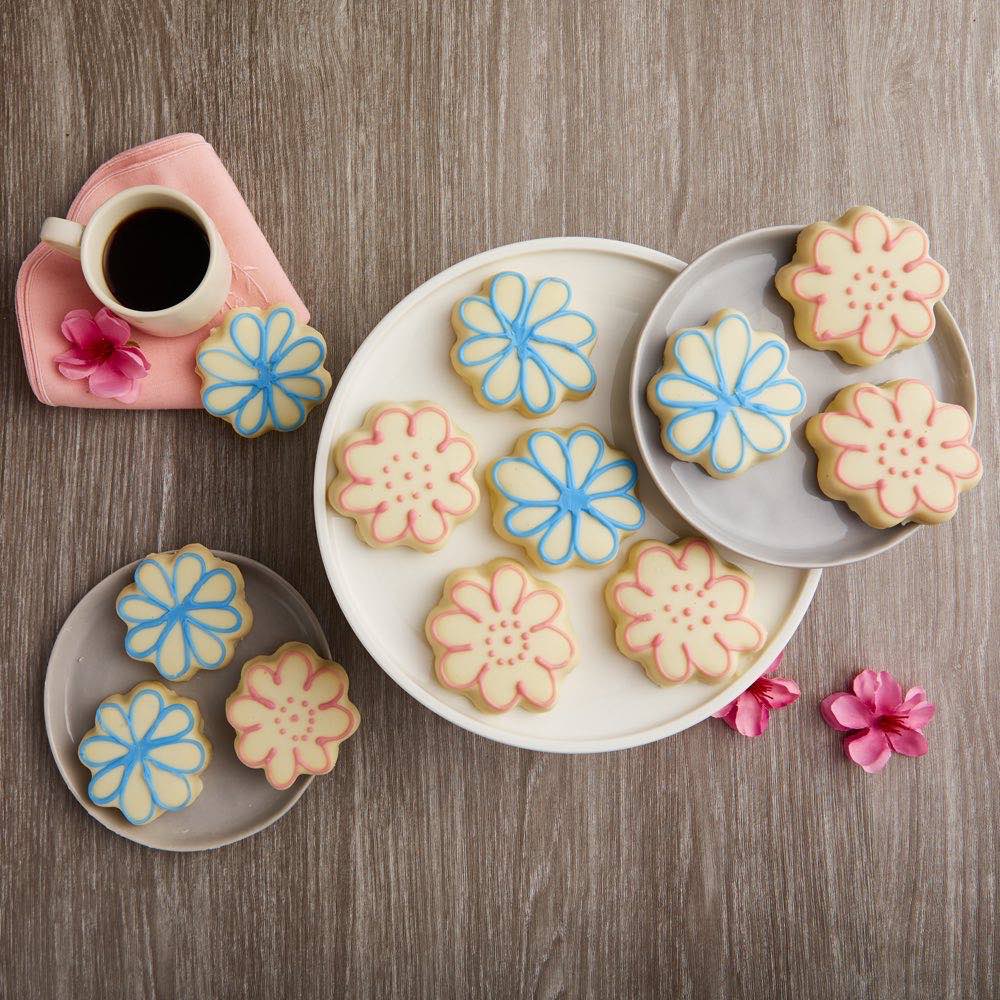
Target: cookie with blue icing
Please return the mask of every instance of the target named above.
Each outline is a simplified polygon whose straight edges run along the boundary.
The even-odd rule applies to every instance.
[[[478,402],[489,409],[516,409],[528,418],[542,417],[554,411],[564,399],[580,399],[589,395],[596,387],[596,372],[589,357],[598,335],[592,318],[570,307],[572,291],[568,282],[558,277],[545,277],[532,288],[524,274],[507,270],[487,280],[478,294],[468,296],[457,302],[451,315],[456,341],[450,355],[455,370],[470,385]]]
[[[177,551],[151,554],[140,560],[134,572],[133,581],[120,592],[116,604],[117,614],[126,625],[125,652],[134,659],[151,663],[162,677],[171,681],[186,681],[201,669],[214,670],[225,666],[232,660],[237,643],[251,630],[253,614],[245,598],[244,578],[237,566],[216,556],[201,544],[192,543]]]
[[[211,760],[212,746],[205,733],[201,712],[195,701],[175,694],[158,682],[144,681],[127,693],[113,695],[104,700],[95,711],[95,726],[85,734],[78,748],[79,760],[92,772],[86,793],[96,806],[119,809],[126,820],[133,825],[145,825],[166,812],[180,811],[193,803],[203,789],[201,775]]]
[[[646,513],[636,494],[638,472],[635,462],[622,452],[613,449],[595,428],[584,425],[568,430],[540,430],[527,433],[516,442],[512,455],[495,461],[486,476],[492,502],[495,529],[501,537],[521,546],[538,566],[550,570],[575,565],[594,567],[605,565],[617,556],[623,538],[643,525]]]
[[[661,440],[665,449],[679,460],[695,462],[717,479],[738,475],[757,462],[780,455],[789,445],[791,419],[806,406],[803,385],[787,371],[788,349],[782,337],[752,330],[746,315],[726,308],[714,315],[705,326],[679,330],[668,339],[664,353],[664,364],[647,386],[647,401],[661,421]]]
[[[289,432],[302,426],[310,410],[325,399],[333,382],[324,365],[327,348],[325,340],[316,330],[299,322],[290,306],[278,305],[265,311],[247,306],[229,312],[199,347],[196,356],[196,367],[202,381],[202,403],[207,412],[229,422],[240,436],[254,438],[273,430]]]

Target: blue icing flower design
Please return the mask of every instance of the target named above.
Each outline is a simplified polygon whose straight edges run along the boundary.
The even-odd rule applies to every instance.
[[[489,475],[493,489],[495,526],[501,535],[523,546],[530,556],[542,567],[561,567],[577,562],[596,567],[613,559],[619,551],[622,536],[643,526],[646,514],[635,493],[638,475],[636,464],[623,453],[610,448],[603,437],[591,427],[581,427],[568,432],[544,430],[529,433],[520,439],[513,455],[494,462]]]
[[[596,384],[596,372],[589,356],[597,336],[595,324],[587,315],[569,308],[572,293],[569,283],[557,277],[542,278],[530,293],[526,276],[517,272],[502,272],[485,283],[480,294],[460,299],[453,312],[452,321],[457,340],[451,355],[456,371],[469,382],[481,404],[495,408],[515,407],[529,418],[551,413],[565,398],[581,398],[592,392]]]
[[[228,421],[241,436],[256,437],[273,429],[286,432],[295,430],[303,424],[310,409],[324,400],[332,384],[331,377],[323,366],[326,354],[326,342],[314,329],[299,324],[291,308],[279,305],[266,313],[249,307],[236,310],[225,317],[223,324],[206,339],[197,352],[197,366],[203,382],[202,402],[208,412]]]
[[[191,544],[176,552],[151,555],[140,561],[134,573],[134,583],[124,588],[117,599],[116,611],[128,627],[125,639],[125,651],[134,659],[150,662],[163,677],[175,681],[185,680],[200,669],[214,670],[225,666],[233,656],[236,645],[252,626],[252,613],[244,598],[243,576],[237,567],[216,557],[201,545]]]
[[[805,407],[804,386],[787,372],[788,348],[782,338],[753,331],[745,315],[725,309],[714,316],[707,326],[682,330],[669,339],[665,350],[664,367],[651,381],[647,395],[652,408],[661,417],[663,446],[676,457],[700,463],[712,475],[723,477],[738,474],[758,460],[781,453],[790,441],[790,419]]]
[[[102,702],[96,711],[95,727],[86,734],[78,749],[79,760],[92,772],[87,794],[97,806],[118,808],[130,824],[137,825],[148,823],[166,811],[177,811],[191,804],[203,788],[199,775],[207,766],[212,748],[202,731],[201,715],[193,700],[178,697],[157,682],[144,682],[125,695],[115,695]]]

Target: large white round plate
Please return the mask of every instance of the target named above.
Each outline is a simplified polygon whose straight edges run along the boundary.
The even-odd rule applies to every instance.
[[[739,561],[753,573],[756,587],[751,611],[769,630],[767,646],[741,676],[720,685],[695,680],[667,689],[652,685],[639,666],[617,652],[602,588],[618,565],[598,570],[581,568],[540,574],[566,591],[569,614],[583,651],[581,662],[563,683],[555,708],[542,714],[518,709],[497,716],[480,713],[462,696],[441,688],[433,677],[431,653],[423,634],[424,617],[439,599],[444,578],[456,568],[477,565],[502,555],[525,558],[523,551],[502,541],[492,530],[487,495],[473,518],[458,526],[445,546],[433,555],[400,548],[375,550],[361,543],[352,522],[327,508],[326,489],[334,474],[330,454],[339,436],[359,426],[368,408],[381,402],[431,400],[446,406],[458,426],[478,443],[480,476],[487,463],[509,451],[516,437],[529,428],[593,423],[620,448],[636,454],[628,408],[628,376],[634,343],[653,305],[684,264],[674,258],[636,245],[589,238],[552,238],[505,246],[465,260],[420,286],[381,321],[352,359],[331,401],[319,441],[314,484],[314,503],[319,543],[327,573],[342,610],[371,655],[395,681],[434,712],[464,728],[503,743],[544,751],[585,752],[619,749],[656,740],[689,727],[728,702],[762,672],[788,640],[808,606],[820,574]],[[598,375],[597,389],[587,400],[565,403],[547,420],[529,421],[509,411],[498,413],[481,408],[451,366],[448,353],[453,340],[449,316],[456,299],[475,292],[490,275],[506,269],[522,271],[533,281],[549,275],[567,278],[573,289],[573,306],[593,317],[600,335],[592,356]],[[643,474],[638,491],[650,515],[643,530],[631,538],[670,538],[685,529]]]
[[[293,807],[313,779],[311,775],[301,776],[285,791],[272,788],[260,770],[246,768],[234,754],[234,732],[225,719],[225,700],[239,682],[242,664],[255,656],[272,652],[285,641],[301,640],[329,659],[329,648],[322,628],[303,598],[285,579],[252,559],[220,551],[214,554],[237,565],[245,578],[247,600],[254,613],[253,630],[237,645],[232,662],[221,670],[202,670],[185,683],[166,683],[171,690],[197,701],[214,754],[202,776],[204,788],[193,804],[177,813],[165,813],[148,824],[133,827],[117,809],[97,807],[86,794],[91,774],[76,757],[82,736],[93,726],[97,705],[111,694],[127,692],[142,681],[163,680],[150,664],[130,659],[124,649],[125,627],[114,612],[117,595],[132,579],[136,563],[123,567],[101,581],[80,600],[60,630],[50,656],[44,688],[44,714],[49,743],[58,768],[73,795],[94,819],[122,837],[153,848],[182,852],[199,851],[227,845],[265,829]]]
[[[630,401],[639,450],[655,482],[674,509],[701,532],[745,556],[787,566],[829,566],[856,561],[884,551],[911,535],[920,526],[910,523],[882,530],[867,525],[843,503],[828,499],[817,486],[815,453],[804,436],[805,422],[825,407],[840,389],[855,382],[881,383],[910,376],[928,382],[940,400],[962,404],[975,420],[976,392],[970,357],[954,319],[943,303],[936,306],[937,328],[928,342],[898,353],[869,368],[848,365],[832,352],[817,351],[800,342],[793,331],[791,307],[777,294],[773,281],[777,269],[791,259],[801,226],[778,226],[743,234],[718,245],[691,263],[653,308],[634,355]],[[788,370],[803,383],[807,398],[805,408],[792,422],[792,439],[786,452],[731,479],[715,479],[696,464],[675,459],[661,446],[659,420],[645,401],[647,384],[662,364],[666,338],[678,329],[705,324],[716,311],[729,306],[746,314],[754,328],[783,335],[789,349]]]

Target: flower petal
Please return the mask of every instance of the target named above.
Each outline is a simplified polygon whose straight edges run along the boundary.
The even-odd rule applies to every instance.
[[[551,565],[561,565],[569,561],[573,553],[573,538],[574,518],[568,513],[564,513],[553,521],[541,536],[537,547],[540,558]]]
[[[461,301],[458,311],[459,320],[467,328],[480,335],[501,335],[505,334],[504,328],[499,318],[487,300],[477,296],[470,296]],[[503,339],[505,344],[509,344],[509,338],[505,335]],[[469,364],[474,362],[465,359],[463,363]],[[466,344],[477,338],[470,338]]]
[[[887,732],[886,736],[893,751],[906,756],[917,757],[922,756],[927,753],[929,748],[926,738],[918,731],[908,728],[904,728],[899,730]]]
[[[571,290],[569,284],[561,278],[547,277],[539,281],[531,295],[528,307],[526,322],[530,325],[538,324],[545,319],[554,315],[567,307],[571,298]]]
[[[560,491],[553,479],[542,472],[538,465],[523,457],[503,458],[494,465],[492,475],[493,482],[504,496],[513,502],[552,504],[559,500]]]
[[[491,594],[493,607],[498,609],[502,612],[512,612],[521,602],[527,583],[524,573],[513,564],[506,564],[499,567],[493,575],[491,583]]]
[[[715,360],[721,375],[720,383],[730,394],[735,392],[750,351],[751,341],[751,332],[748,320],[740,313],[728,313],[716,326],[713,333]]]
[[[495,311],[502,314],[511,322],[517,320],[520,315],[525,304],[525,299],[527,292],[527,283],[524,275],[514,272],[503,272],[495,277],[491,283],[489,294],[490,301]]]
[[[711,450],[711,460],[715,468],[719,471],[725,473],[736,472],[743,464],[745,451],[744,446],[744,438],[739,424],[733,412],[728,412],[722,417],[712,443]]]
[[[667,373],[658,378],[655,387],[655,396],[658,402],[664,406],[682,409],[714,404],[718,398],[718,393],[702,383],[677,373]]]
[[[720,374],[716,366],[712,348],[704,332],[695,327],[676,334],[668,349],[668,353],[672,350],[673,355],[685,375],[710,387],[720,387]]]
[[[902,689],[894,677],[887,671],[880,671],[878,675],[878,682],[874,695],[874,701],[876,713],[884,714],[893,710],[903,701]]]
[[[875,729],[867,729],[844,738],[843,745],[846,755],[853,761],[861,766],[867,773],[875,773],[883,769],[890,757],[892,752],[888,741],[884,733]]]
[[[737,708],[734,720],[734,728],[743,735],[751,738],[761,736],[768,727],[769,719],[769,709],[750,693],[744,693],[737,700]]]
[[[686,456],[700,454],[708,445],[718,420],[714,408],[687,410],[674,417],[664,429],[663,434],[667,442],[677,451]]]
[[[484,656],[480,649],[475,648],[466,650],[460,649],[446,652],[438,661],[438,675],[446,686],[454,688],[463,688],[474,682],[485,665]]]
[[[552,376],[565,387],[572,392],[580,394],[589,392],[596,383],[596,372],[588,358],[579,350],[571,346],[534,340],[531,346],[532,353],[537,360],[547,367]]]
[[[532,353],[523,358],[519,379],[519,388],[522,399],[529,410],[535,414],[542,414],[551,409],[556,403],[556,392],[555,383],[547,365],[543,365]]]
[[[100,768],[109,763],[123,757],[130,752],[130,746],[112,737],[100,735],[96,735],[86,739],[81,742],[78,753],[79,758],[87,767]]]
[[[755,394],[779,375],[787,362],[788,350],[782,341],[775,339],[768,339],[751,354],[740,373],[737,390],[746,394]]]
[[[583,560],[591,564],[600,564],[606,562],[614,556],[618,547],[618,535],[586,509],[579,512],[576,530],[576,552]]]
[[[511,350],[500,357],[489,369],[483,377],[481,385],[482,394],[492,405],[502,406],[511,402],[519,391],[521,375],[521,363],[517,351]]]
[[[855,696],[845,692],[839,692],[828,697],[821,703],[821,710],[828,723],[834,728],[845,732],[853,730],[866,729],[874,723],[874,715],[861,700]]]

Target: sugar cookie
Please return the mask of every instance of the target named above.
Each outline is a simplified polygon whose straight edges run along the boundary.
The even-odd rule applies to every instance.
[[[289,432],[302,426],[310,410],[325,399],[332,385],[331,376],[324,367],[327,347],[322,335],[310,327],[299,323],[291,307],[281,305],[265,310],[244,306],[226,314],[222,322],[197,349],[196,366],[202,381],[202,404],[208,412],[229,422],[240,436],[254,438],[273,430]]]
[[[486,476],[492,502],[495,531],[507,540],[523,547],[531,559],[541,568],[554,569],[578,564],[591,567],[602,566],[616,557],[623,537],[643,526],[646,512],[636,496],[637,466],[627,455],[610,447],[603,436],[593,427],[582,425],[570,430],[542,430],[525,433],[515,444],[512,455],[495,461]]]
[[[850,209],[834,223],[820,221],[800,231],[793,260],[778,271],[774,282],[778,291],[794,308],[794,329],[800,341],[815,349],[836,351],[849,365],[868,366],[878,363],[893,352],[911,347],[928,339],[935,329],[934,305],[946,294],[949,282],[947,271],[928,255],[928,238],[923,229],[909,220],[889,218],[875,208],[861,206]]]
[[[158,682],[145,681],[125,694],[113,695],[103,701],[96,711],[94,727],[85,734],[78,749],[79,759],[92,773],[87,791],[89,799],[100,807],[118,808],[129,823],[139,826],[151,822],[165,812],[176,812],[189,806],[202,791],[201,774],[209,764],[213,748],[205,734],[201,713],[195,701],[177,695]]]
[[[333,455],[338,474],[328,488],[328,503],[338,512],[355,520],[358,537],[372,547],[404,546],[429,552],[445,545],[454,526],[471,516],[479,505],[480,494],[473,475],[478,453],[472,440],[454,427],[448,412],[434,403],[387,403],[370,409],[361,428],[340,438]]]
[[[610,579],[605,590],[605,599],[615,625],[615,640],[623,655],[641,664],[650,680],[661,685],[688,680],[696,671],[712,680],[733,674],[740,665],[742,655],[761,649],[767,636],[763,627],[746,615],[752,592],[750,576],[726,562],[709,542],[700,538],[688,538],[671,543],[642,540],[631,547],[625,569]]]
[[[320,657],[308,644],[290,641],[271,654],[252,658],[243,667],[239,685],[226,701],[226,717],[236,731],[235,749],[238,759],[248,767],[263,769],[268,782],[277,789],[287,789],[300,774],[322,774],[330,772],[336,764],[340,744],[356,731],[360,723],[359,713],[348,697],[348,676],[339,664]]]
[[[564,399],[579,399],[591,394],[596,384],[596,372],[589,358],[597,336],[595,324],[587,315],[569,308],[572,293],[569,283],[560,278],[545,277],[530,291],[526,276],[517,272],[503,272],[484,282],[480,294],[464,297],[453,308],[452,325],[457,339],[450,356],[456,371],[471,386],[478,402],[489,409],[517,408],[525,417],[541,417],[554,411]]]
[[[980,456],[970,443],[972,423],[968,412],[960,405],[939,403],[929,385],[912,378],[877,385],[865,383],[850,385],[837,394],[826,410],[809,419],[805,432],[818,457],[818,484],[828,497],[843,501],[871,527],[888,528],[906,521],[936,523],[948,520],[956,513],[960,494],[977,485],[983,472]]]
[[[647,385],[647,401],[661,421],[661,440],[665,449],[679,460],[695,462],[717,479],[739,475],[758,461],[779,456],[789,445],[791,418],[805,407],[805,393],[801,383],[787,372],[788,349],[783,339],[773,334],[753,331],[745,315],[734,310],[722,309],[704,326],[680,330],[669,337],[664,352],[664,365]]]
[[[134,582],[123,589],[117,597],[116,612],[126,625],[125,651],[134,659],[151,663],[165,679],[176,682],[187,680],[200,669],[213,670],[225,667],[233,657],[237,644],[249,632],[253,622],[252,612],[245,599],[244,579],[238,567],[217,557],[202,545],[195,543],[176,551],[150,554],[140,561],[134,572]]]
[[[510,559],[497,559],[484,566],[454,571],[445,582],[442,600],[428,615],[424,629],[434,654],[434,670],[438,681],[445,687],[462,693],[481,711],[504,712],[519,704],[525,708],[540,711],[550,709],[556,701],[559,683],[577,663],[578,653],[561,590],[532,576],[520,563]]]

